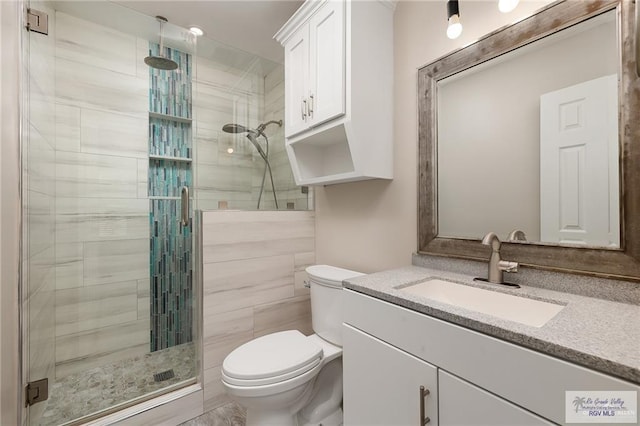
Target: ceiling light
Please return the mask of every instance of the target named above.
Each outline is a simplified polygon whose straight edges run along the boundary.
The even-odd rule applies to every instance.
[[[460,22],[460,16],[458,0],[448,0],[447,3],[448,23],[447,32],[447,37],[451,39],[455,39],[461,35],[462,31],[462,25]]]
[[[193,33],[194,35],[198,36],[202,36],[204,35],[204,31],[198,27],[194,26],[193,26],[189,28],[189,31]]]
[[[519,0],[499,0],[498,5],[499,10],[503,13],[507,13],[513,11],[517,6],[519,2]]]
[[[234,150],[232,147],[228,147],[227,149],[227,153],[229,154],[233,154]]]

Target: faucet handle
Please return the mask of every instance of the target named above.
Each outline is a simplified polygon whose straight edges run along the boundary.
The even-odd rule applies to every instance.
[[[518,272],[518,268],[519,264],[517,262],[513,262],[504,260],[502,260],[498,262],[498,268],[503,271],[506,272],[514,273]]]

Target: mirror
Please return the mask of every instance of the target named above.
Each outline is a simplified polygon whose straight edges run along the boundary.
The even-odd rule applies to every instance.
[[[525,265],[640,279],[640,195],[637,158],[640,142],[639,100],[640,86],[635,70],[633,4],[630,0],[610,1],[557,2],[525,20],[499,30],[420,69],[419,76],[419,252],[485,260],[489,250],[479,241],[488,231],[495,231],[504,241],[515,229],[523,232],[511,235],[519,240],[503,246],[504,257]]]
[[[618,248],[620,244],[619,220],[618,117],[618,59],[616,12],[612,10],[540,40],[437,82],[438,237],[481,239],[489,231],[494,231],[505,241],[512,230],[522,230],[527,241]]]

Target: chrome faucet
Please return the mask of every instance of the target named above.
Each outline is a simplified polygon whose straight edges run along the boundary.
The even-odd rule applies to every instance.
[[[488,281],[492,283],[503,284],[503,272],[518,272],[518,263],[504,260],[501,260],[500,255],[500,251],[501,243],[497,235],[493,232],[489,232],[482,240],[482,244],[491,246],[492,252],[489,262],[488,269]]]

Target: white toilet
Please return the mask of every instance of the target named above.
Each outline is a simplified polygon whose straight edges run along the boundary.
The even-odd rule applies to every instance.
[[[225,358],[222,368],[222,383],[228,395],[247,409],[247,426],[275,425],[280,426],[295,426],[312,425],[335,426],[342,425],[342,320],[342,281],[364,274],[344,269],[325,265],[316,265],[307,268],[311,293],[312,322],[315,335],[305,336],[297,330],[292,330],[270,334],[253,340],[235,349]]]

